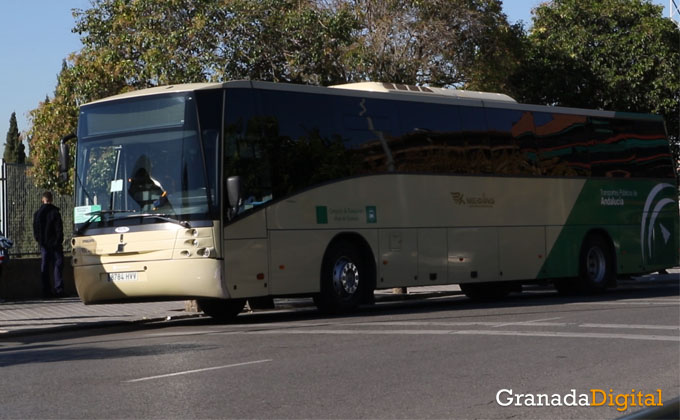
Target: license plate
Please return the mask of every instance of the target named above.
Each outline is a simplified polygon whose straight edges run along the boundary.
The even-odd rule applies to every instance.
[[[118,272],[116,273],[108,273],[108,279],[110,282],[129,281],[137,281],[138,279],[138,273],[136,272]]]

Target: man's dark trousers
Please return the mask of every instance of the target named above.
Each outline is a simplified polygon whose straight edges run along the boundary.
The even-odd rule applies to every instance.
[[[61,247],[57,248],[51,248],[41,247],[41,279],[43,287],[43,294],[47,296],[52,295],[52,289],[57,296],[63,294],[63,279],[62,275],[63,269],[63,250]],[[54,289],[51,288],[50,281],[50,269],[53,265]]]

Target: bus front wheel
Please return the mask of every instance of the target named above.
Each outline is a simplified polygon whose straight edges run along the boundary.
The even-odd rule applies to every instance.
[[[322,312],[331,313],[339,313],[348,311],[357,307],[361,301],[362,295],[369,282],[368,264],[356,246],[347,241],[339,241],[330,245],[326,252],[322,263],[321,282],[321,291],[314,299],[317,306]]]
[[[198,299],[197,302],[199,309],[209,316],[223,322],[231,321],[243,310],[246,300],[244,299]]]

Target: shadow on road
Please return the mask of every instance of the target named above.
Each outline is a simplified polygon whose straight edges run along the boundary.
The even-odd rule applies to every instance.
[[[298,321],[316,321],[326,319],[349,319],[373,315],[431,314],[446,311],[450,317],[450,311],[460,311],[464,312],[474,309],[479,310],[494,309],[492,316],[496,317],[502,314],[497,309],[525,307],[529,310],[533,307],[556,306],[574,303],[620,302],[669,297],[680,298],[680,282],[666,282],[650,283],[625,282],[617,288],[598,295],[584,295],[560,296],[552,287],[536,286],[527,286],[522,293],[516,293],[497,301],[474,301],[461,294],[441,293],[428,294],[426,298],[413,298],[384,302],[379,301],[374,305],[360,307],[355,313],[332,316],[320,313],[313,306],[276,311],[265,311],[242,314],[231,324],[280,323]],[[218,325],[221,323],[208,317],[176,321],[184,325]],[[549,313],[560,313],[561,309],[553,308]],[[579,311],[571,307],[568,312]],[[478,310],[473,316],[480,317]],[[677,303],[673,304],[669,302],[669,306],[677,306]],[[582,310],[593,311],[593,307]]]
[[[124,324],[100,325],[94,328],[79,329],[12,338],[11,341],[25,345],[50,341],[55,342],[77,338],[98,336],[147,330],[153,330],[171,327],[190,327],[194,326],[280,324],[295,322],[317,322],[346,320],[349,324],[353,320],[368,316],[385,317],[409,314],[417,315],[422,320],[433,320],[452,317],[451,311],[457,312],[454,317],[458,319],[504,316],[503,309],[513,309],[512,315],[545,313],[558,314],[563,312],[596,311],[608,311],[611,307],[594,308],[586,305],[582,308],[563,305],[579,303],[617,303],[633,302],[637,300],[680,297],[680,281],[641,282],[629,281],[621,282],[619,287],[598,295],[561,296],[552,287],[540,286],[525,286],[523,293],[516,293],[498,301],[474,301],[459,293],[446,292],[408,295],[406,299],[381,296],[376,304],[363,306],[352,313],[333,316],[321,313],[309,302],[300,306],[281,309],[258,311],[240,314],[232,323],[225,324],[206,316],[192,316],[164,321]],[[677,308],[678,302],[668,302],[668,306]],[[517,308],[525,308],[526,312],[517,312]],[[655,302],[657,308],[665,302]],[[644,303],[640,301],[640,308],[644,307]],[[73,354],[74,359],[81,356]],[[487,310],[488,314],[480,313]]]

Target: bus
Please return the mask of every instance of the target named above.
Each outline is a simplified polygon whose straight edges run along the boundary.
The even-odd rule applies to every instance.
[[[500,297],[531,282],[553,282],[560,291],[600,292],[616,285],[617,277],[648,273],[678,266],[680,256],[677,176],[663,119],[654,115],[521,104],[503,94],[369,82],[323,87],[252,81],[154,87],[107,98],[80,106],[75,163],[73,266],[77,291],[84,304],[194,298],[206,314],[227,320],[239,314],[247,300],[308,295],[323,312],[343,312],[372,301],[375,289],[455,284],[469,297]],[[61,144],[61,171],[68,168],[68,137]]]

